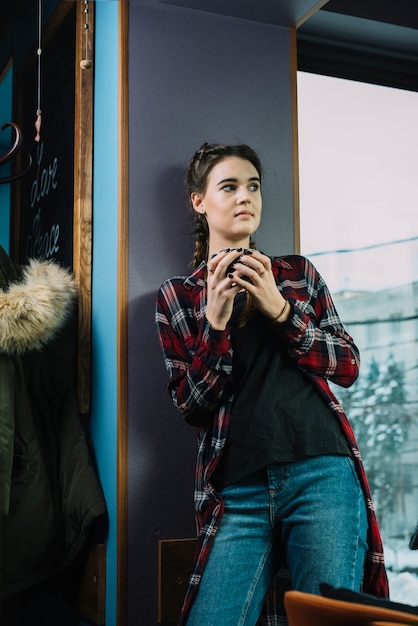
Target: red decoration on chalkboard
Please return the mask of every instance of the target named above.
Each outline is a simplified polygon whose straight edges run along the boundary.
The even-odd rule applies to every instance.
[[[39,142],[41,137],[40,135],[41,123],[42,118],[41,111],[39,108],[37,111],[37,117],[35,123],[36,134],[35,139],[36,142]]]

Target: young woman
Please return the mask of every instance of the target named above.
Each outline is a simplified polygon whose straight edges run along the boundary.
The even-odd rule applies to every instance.
[[[359,355],[355,344],[342,325],[324,281],[307,259],[297,255],[272,258],[255,249],[252,237],[260,222],[262,209],[261,181],[263,172],[257,155],[248,145],[203,145],[192,157],[184,180],[194,216],[196,236],[195,271],[189,276],[170,278],[160,288],[157,299],[156,320],[169,378],[168,388],[174,403],[188,423],[198,428],[195,504],[199,537],[197,554],[179,624],[190,626],[247,626],[286,623],[280,595],[287,588],[318,594],[320,582],[386,597],[388,589],[380,537],[367,482],[355,438],[346,416],[327,384],[327,380],[349,387],[359,375]]]

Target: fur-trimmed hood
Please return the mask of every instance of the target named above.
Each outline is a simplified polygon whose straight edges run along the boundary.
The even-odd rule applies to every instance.
[[[4,290],[0,288],[0,353],[11,355],[18,355],[31,350],[39,350],[55,336],[70,315],[77,293],[73,275],[55,262],[30,259],[28,266],[23,266],[21,279],[17,282],[13,282]]]

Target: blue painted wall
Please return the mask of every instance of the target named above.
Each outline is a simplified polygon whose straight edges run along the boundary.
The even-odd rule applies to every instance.
[[[10,184],[0,184],[0,244],[9,253],[10,214]],[[0,84],[0,126],[7,122],[12,120],[12,65],[5,74]],[[0,133],[0,153],[4,154],[11,145],[11,132],[9,128]],[[10,174],[10,163],[1,168],[1,177]]]
[[[96,456],[99,475],[104,491],[109,513],[109,532],[107,546],[106,626],[116,626],[116,498],[117,406],[116,332],[117,326],[117,247],[118,225],[118,100],[118,2],[101,1],[95,3],[95,56],[94,61],[95,81],[94,100],[95,104],[94,117],[93,263],[92,290],[92,325],[93,329],[91,434]]]

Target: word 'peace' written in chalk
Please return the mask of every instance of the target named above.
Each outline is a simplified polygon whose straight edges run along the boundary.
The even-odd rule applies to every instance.
[[[26,256],[29,258],[40,258],[47,259],[52,257],[59,249],[59,232],[60,234],[59,224],[53,224],[50,229],[50,231],[42,234],[41,213],[41,208],[39,208],[32,225],[32,233],[28,236],[26,244]]]

